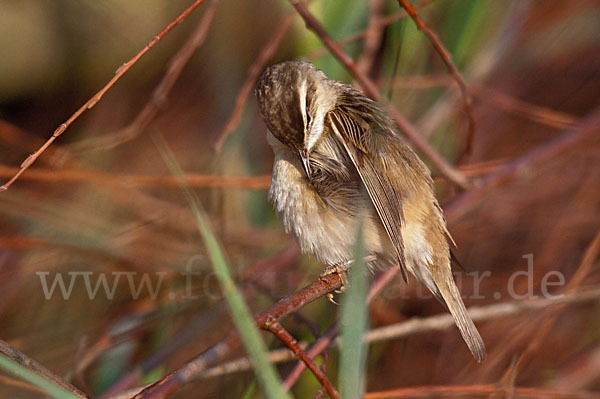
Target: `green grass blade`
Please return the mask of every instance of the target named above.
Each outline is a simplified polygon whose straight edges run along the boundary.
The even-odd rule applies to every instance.
[[[0,367],[16,377],[28,382],[44,391],[45,393],[54,398],[59,399],[81,399],[85,396],[78,395],[67,390],[63,387],[27,368],[3,353],[0,353]]]
[[[283,388],[274,367],[267,358],[265,345],[255,324],[254,320],[241,295],[237,289],[230,274],[228,264],[217,240],[213,233],[208,219],[199,199],[183,177],[183,173],[174,155],[168,147],[162,136],[155,135],[155,142],[165,162],[177,180],[195,216],[198,228],[202,237],[218,280],[221,286],[226,300],[230,308],[233,319],[249,357],[253,361],[255,374],[267,397],[275,399],[290,398]]]
[[[481,33],[482,24],[485,20],[486,12],[490,5],[488,2],[479,0],[471,0],[457,5],[458,12],[455,12],[453,18],[449,18],[446,24],[454,29],[458,29],[451,51],[455,64],[460,68],[464,66],[465,61],[472,49],[473,44]]]
[[[344,296],[342,306],[342,326],[341,330],[342,342],[342,348],[340,356],[340,385],[341,397],[345,399],[357,399],[362,398],[365,390],[365,374],[367,351],[367,347],[363,341],[363,336],[368,324],[368,317],[366,303],[366,298],[368,283],[368,277],[366,273],[366,265],[364,261],[362,223],[358,233],[354,262],[350,276],[350,282],[348,290]]]

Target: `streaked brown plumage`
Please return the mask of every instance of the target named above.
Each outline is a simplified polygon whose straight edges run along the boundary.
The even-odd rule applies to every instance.
[[[350,86],[329,79],[310,63],[291,61],[272,66],[264,72],[257,85],[256,94],[260,111],[269,129],[267,138],[275,153],[275,159],[269,196],[287,232],[295,236],[303,252],[313,254],[329,268],[352,261],[354,250],[358,215],[369,215],[363,222],[365,250],[375,257],[371,267],[387,267],[399,263],[405,277],[407,271],[422,281],[451,313],[464,339],[476,359],[481,362],[486,355],[483,341],[467,313],[451,273],[448,240],[452,241],[433,191],[433,185],[429,170],[400,136],[394,123],[378,104]]]

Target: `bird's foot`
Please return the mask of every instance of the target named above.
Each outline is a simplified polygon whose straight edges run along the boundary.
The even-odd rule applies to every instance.
[[[339,289],[334,290],[326,295],[329,301],[339,306],[339,303],[335,301],[333,293],[339,294],[343,293],[347,285],[349,285],[348,273],[350,270],[354,260],[349,260],[332,265],[328,265],[320,276],[324,276],[335,273],[339,276],[342,284]],[[372,254],[364,257],[364,262],[368,264],[377,260],[376,255]]]
[[[348,277],[348,272],[353,261],[353,260],[347,261],[332,265],[328,265],[321,275],[322,276],[326,276],[330,274],[337,274],[341,280],[341,284],[340,288],[335,290],[331,292],[326,295],[328,300],[332,303],[338,305],[340,304],[334,299],[334,293],[339,294],[344,293],[345,289],[349,282]]]

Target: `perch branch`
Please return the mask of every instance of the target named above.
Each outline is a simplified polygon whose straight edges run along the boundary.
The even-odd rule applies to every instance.
[[[307,352],[307,355],[311,360],[322,354],[339,332],[339,322],[334,322],[324,335],[320,337],[317,341],[313,343]],[[387,284],[393,280],[393,279],[399,271],[398,267],[391,267],[375,281],[370,288],[367,297],[367,302],[370,303],[375,296],[380,293]],[[289,390],[300,377],[302,373],[306,368],[304,362],[298,362],[296,366],[284,381],[284,387]]]
[[[224,339],[168,375],[144,388],[138,393],[130,398],[135,399],[153,399],[165,397],[179,389],[188,382],[197,377],[212,364],[216,363],[240,344],[239,332],[232,330]],[[278,321],[283,317],[297,310],[303,306],[339,288],[343,283],[337,274],[331,274],[318,278],[309,285],[290,296],[282,298],[275,304],[255,317],[256,324],[260,327],[265,326],[268,322]]]
[[[600,297],[600,288],[596,287],[577,292],[565,294],[561,297],[556,299],[544,298],[533,299],[524,301],[514,301],[469,308],[469,314],[474,322],[480,322],[521,315],[530,312],[538,312],[552,307],[576,305],[581,303],[597,301]],[[421,333],[446,330],[455,326],[451,315],[446,313],[422,318],[417,317],[398,323],[373,329],[364,334],[367,342],[372,343],[402,338]],[[214,377],[247,370],[252,367],[247,358],[240,358],[206,370],[199,375],[202,378]],[[309,356],[314,357],[318,356],[320,352],[332,346],[335,338],[337,325],[334,325],[306,351]],[[269,352],[269,359],[276,363],[292,361],[298,359],[286,349],[278,349]],[[287,380],[294,376],[296,378],[294,369],[287,378],[283,385],[289,388]],[[309,345],[305,342],[300,342],[299,347],[304,348]]]

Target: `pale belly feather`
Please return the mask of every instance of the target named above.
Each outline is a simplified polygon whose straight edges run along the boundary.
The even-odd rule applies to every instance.
[[[299,161],[287,154],[281,154],[276,152],[273,173],[269,193],[269,197],[286,231],[296,238],[303,253],[313,254],[321,262],[327,265],[332,265],[353,259],[357,238],[358,218],[328,208],[305,178]],[[365,250],[370,254],[386,254],[392,243],[380,231],[381,227],[370,217],[363,218],[363,233]]]
[[[356,243],[358,218],[328,208],[306,179],[299,159],[279,143],[269,139],[275,154],[272,178],[269,193],[269,198],[286,231],[295,237],[303,253],[312,254],[321,262],[327,265],[332,265],[353,259]],[[428,270],[432,263],[431,248],[425,238],[421,223],[416,222],[403,226],[404,252],[408,271],[421,280],[430,280]],[[380,260],[370,266],[383,267],[395,263],[393,246],[381,224],[372,217],[365,217],[363,228],[364,246],[367,253],[377,255]],[[410,212],[411,206],[405,206],[403,210]],[[408,220],[418,220],[413,217]]]

